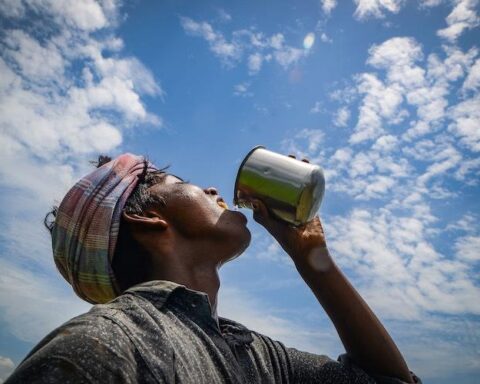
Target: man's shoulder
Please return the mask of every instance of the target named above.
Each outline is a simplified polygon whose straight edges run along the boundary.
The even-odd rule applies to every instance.
[[[122,340],[128,341],[128,337],[116,319],[121,312],[113,308],[95,308],[95,305],[91,310],[71,319],[54,330],[49,334],[31,351],[30,356],[40,350],[54,350],[57,352],[68,353],[73,350],[87,346],[93,346],[116,344],[118,345]]]
[[[50,333],[30,352],[11,377],[11,383],[26,382],[24,379],[28,377],[63,377],[68,378],[69,382],[97,382],[106,375],[134,378],[138,362],[136,350],[128,335],[115,319],[121,311],[107,304],[99,308],[95,306],[88,312],[71,319]],[[122,364],[118,364],[120,360]]]
[[[228,338],[232,338],[236,340],[237,344],[246,344],[260,353],[264,353],[269,354],[275,352],[276,354],[280,353],[284,355],[286,350],[286,348],[282,342],[275,340],[259,331],[253,330],[238,322],[227,318],[220,317],[219,322],[220,328],[223,335]]]

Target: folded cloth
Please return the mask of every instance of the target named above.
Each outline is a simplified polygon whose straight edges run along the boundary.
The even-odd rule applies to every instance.
[[[55,263],[61,274],[72,286],[78,296],[91,303],[105,303],[116,297],[120,292],[111,266],[118,236],[122,212],[128,198],[133,191],[146,167],[150,169],[156,169],[153,165],[147,162],[143,157],[126,153],[98,168],[75,184],[66,195],[59,206],[52,232],[52,244]]]

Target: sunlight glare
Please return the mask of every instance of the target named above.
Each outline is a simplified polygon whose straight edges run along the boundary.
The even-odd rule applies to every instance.
[[[307,34],[304,39],[303,44],[305,50],[310,50],[312,47],[315,41],[315,37],[314,33],[311,33],[311,32]]]

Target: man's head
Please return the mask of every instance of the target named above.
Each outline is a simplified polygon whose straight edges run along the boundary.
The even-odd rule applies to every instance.
[[[118,236],[112,257],[111,267],[114,273],[118,291],[122,291],[132,285],[158,277],[159,269],[173,264],[184,265],[195,263],[211,264],[218,266],[243,252],[250,242],[250,234],[246,226],[246,219],[241,213],[223,209],[222,199],[214,188],[200,188],[166,172],[166,169],[155,170],[145,159],[141,171],[136,174],[135,187],[129,191],[121,211],[119,222],[111,224],[119,226]],[[110,161],[104,157],[99,160],[99,167]],[[94,214],[90,220],[95,220]],[[67,275],[59,268],[64,276]]]

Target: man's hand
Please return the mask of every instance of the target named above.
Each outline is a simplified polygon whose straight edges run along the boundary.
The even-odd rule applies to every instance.
[[[266,228],[269,233],[273,236],[292,259],[298,267],[308,261],[312,264],[320,255],[322,259],[330,259],[326,243],[324,232],[318,215],[311,221],[301,226],[297,227],[276,218],[270,213],[265,205],[261,200],[244,196],[244,199],[251,201],[254,211],[254,219],[260,224]],[[309,159],[303,158],[301,161],[309,163]],[[296,155],[290,154],[287,156],[296,159]]]
[[[323,229],[318,215],[310,222],[298,227],[293,226],[274,217],[270,213],[265,205],[261,200],[255,199],[250,199],[254,209],[254,219],[260,224],[265,227],[270,234],[275,238],[282,247],[290,256],[297,265],[301,265],[308,261],[312,262],[311,258],[313,254],[321,253],[327,256],[328,252]]]

